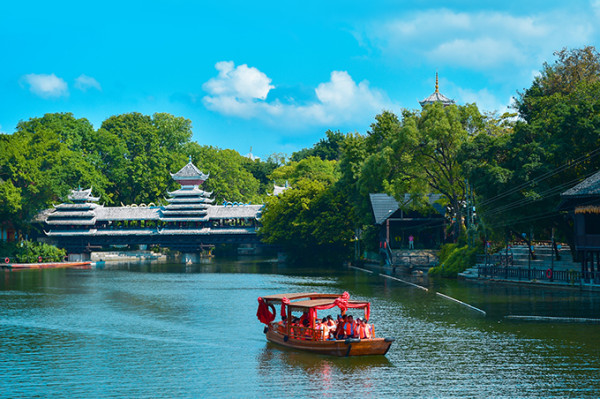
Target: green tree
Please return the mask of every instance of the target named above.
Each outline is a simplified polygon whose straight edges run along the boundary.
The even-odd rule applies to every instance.
[[[549,237],[551,228],[556,226],[564,239],[571,240],[572,228],[557,210],[560,194],[600,168],[600,154],[594,150],[600,147],[600,57],[592,46],[581,49],[569,50],[564,49],[554,54],[558,57],[554,64],[545,63],[540,75],[534,79],[531,87],[520,93],[516,101],[516,107],[521,117],[510,134],[493,138],[476,138],[486,150],[474,151],[474,147],[466,149],[472,159],[469,166],[471,180],[476,183],[481,213],[488,226],[501,230],[507,229],[528,231],[532,226],[539,236]]]
[[[152,117],[138,113],[130,113],[111,117],[104,121],[98,133],[102,144],[115,145],[112,149],[105,146],[101,149],[100,158],[105,160],[103,172],[114,185],[114,202],[128,204],[158,202],[168,190],[176,188],[176,183],[171,179],[169,171],[185,165],[187,157],[182,152],[191,137],[191,121],[167,114],[156,114]]]
[[[303,260],[338,261],[350,255],[350,244],[354,233],[352,209],[341,192],[321,181],[313,181],[309,179],[303,179],[296,182],[293,188],[284,192],[277,197],[273,196],[266,200],[265,210],[261,219],[262,227],[259,233],[262,240],[267,243],[280,245],[289,255],[291,260]]]
[[[423,206],[427,204],[426,195],[430,193],[438,193],[443,195],[459,222],[463,214],[463,204],[466,192],[465,177],[459,155],[462,147],[470,140],[472,134],[483,127],[483,119],[475,104],[460,106],[453,105],[445,107],[440,103],[435,103],[425,107],[420,114],[405,112],[400,132],[392,142],[394,167],[391,174],[391,179],[384,182],[387,191],[393,194],[395,198],[400,199],[407,193],[411,195],[414,204]]]
[[[103,193],[108,184],[107,179],[97,170],[83,151],[81,145],[93,131],[87,121],[83,119],[77,120],[69,114],[49,114],[41,118],[33,118],[28,121],[19,123],[14,134],[0,136],[0,178],[3,182],[0,193],[3,215],[19,229],[26,231],[30,229],[30,222],[38,212],[49,207],[53,203],[65,201],[69,190],[80,185],[87,186],[94,186],[97,192]]]
[[[335,183],[339,178],[339,173],[337,167],[337,161],[329,161],[313,156],[303,159],[298,162],[292,161],[288,164],[280,167],[274,170],[271,175],[271,179],[281,185],[286,181],[292,186],[302,179],[306,179],[323,182],[329,185]]]
[[[339,160],[341,152],[340,146],[345,139],[345,135],[339,131],[335,132],[329,130],[325,133],[327,138],[322,139],[312,147],[307,149],[306,148],[292,154],[291,160],[297,162],[309,157],[318,157],[324,160]]]
[[[200,170],[210,175],[209,179],[203,184],[203,189],[213,192],[213,196],[217,203],[224,201],[237,202],[250,202],[259,203],[266,194],[260,192],[261,187],[260,183],[247,168],[249,160],[233,150],[228,149],[224,150],[210,146],[201,146],[196,143],[191,143],[186,147],[186,151],[192,156],[193,161]]]

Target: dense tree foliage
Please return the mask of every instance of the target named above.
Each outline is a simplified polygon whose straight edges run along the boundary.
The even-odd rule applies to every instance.
[[[557,59],[553,65],[545,64],[539,76],[535,78],[531,86],[518,96],[516,105],[520,118],[513,127],[503,135],[492,136],[483,134],[477,137],[471,145],[466,147],[464,157],[468,159],[468,174],[479,197],[481,215],[489,228],[499,236],[511,230],[528,231],[532,229],[541,237],[550,238],[550,228],[556,227],[560,233],[559,238],[570,240],[572,228],[565,217],[559,213],[557,207],[560,202],[560,194],[600,169],[600,55],[592,46],[581,49],[570,50],[564,49],[556,53]]]
[[[302,178],[294,181],[293,188],[285,191],[277,197],[273,196],[268,198],[265,205],[265,211],[261,221],[263,226],[260,231],[261,238],[268,243],[280,245],[289,255],[291,260],[314,260],[325,261],[338,260],[348,255],[352,238],[354,234],[354,217],[352,209],[344,195],[332,182],[333,176],[329,179],[320,179]],[[303,160],[295,165],[302,165]]]
[[[375,243],[369,193],[388,193],[400,201],[408,193],[413,200],[403,205],[427,213],[429,205],[425,194],[441,194],[448,211],[448,220],[462,221],[468,200],[476,206],[481,234],[503,239],[508,231],[528,231],[531,227],[543,238],[556,226],[567,239],[572,229],[557,209],[560,194],[600,168],[600,56],[594,47],[557,51],[555,63],[545,63],[530,87],[518,94],[515,103],[516,114],[481,114],[475,104],[443,106],[437,102],[418,111],[403,110],[400,116],[386,110],[376,116],[366,134],[328,131],[314,146],[294,153],[287,162],[284,154],[274,154],[265,161],[248,159],[231,150],[204,146],[192,141],[191,121],[183,118],[161,113],[150,116],[137,113],[111,116],[96,131],[87,120],[66,113],[51,114],[21,122],[13,134],[0,136],[0,217],[21,228],[38,212],[54,202],[62,202],[71,188],[93,186],[94,193],[107,204],[160,202],[168,191],[178,187],[169,176],[187,163],[189,155],[202,171],[211,175],[203,188],[213,192],[217,201],[267,202],[263,214],[261,236],[266,242],[280,245],[296,257],[309,255],[316,257],[349,256],[353,237],[360,235],[367,245]],[[275,184],[282,185],[287,181],[293,187],[277,197],[267,195]]]
[[[293,153],[290,160],[297,162],[309,157],[318,157],[324,160],[338,160],[341,154],[340,144],[345,140],[345,135],[339,131],[335,132],[328,130],[325,134],[326,138],[322,139],[311,148],[306,148]]]
[[[104,121],[98,131],[85,119],[78,119],[69,113],[56,113],[20,122],[12,135],[0,135],[0,219],[9,222],[19,230],[27,232],[33,217],[40,211],[65,200],[70,190],[79,187],[92,187],[94,195],[99,196],[106,205],[161,203],[169,190],[178,188],[170,175],[186,164],[190,155],[200,168],[212,174],[205,187],[216,192],[217,200],[245,202],[260,202],[266,197],[270,174],[278,165],[273,162],[250,161],[234,151],[202,146],[192,141],[191,121],[162,112],[151,116],[134,113],[113,116]]]
[[[209,146],[201,146],[196,143],[190,143],[187,148],[187,152],[191,155],[194,163],[198,167],[205,173],[209,174],[209,178],[203,185],[204,189],[213,193],[216,203],[222,203],[223,201],[238,202],[259,202],[266,195],[259,192],[260,188],[260,183],[246,167],[247,162],[252,162],[235,151],[228,149],[223,150]]]

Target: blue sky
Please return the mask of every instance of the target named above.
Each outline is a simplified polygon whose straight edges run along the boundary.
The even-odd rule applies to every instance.
[[[598,44],[600,36],[600,1],[514,1],[492,2],[470,1],[314,1],[292,2],[252,1],[174,1],[16,2],[0,5],[0,132],[12,133],[18,121],[52,112],[72,112],[77,118],[87,118],[97,129],[108,116],[136,111],[146,114],[165,112],[191,119],[196,142],[231,149],[264,157],[274,153],[291,153],[319,141],[327,129],[365,133],[379,112],[419,108],[418,101],[433,93],[436,70],[440,76],[440,92],[462,104],[475,101],[483,111],[505,111],[515,93],[529,86],[544,62],[554,62],[553,51]]]

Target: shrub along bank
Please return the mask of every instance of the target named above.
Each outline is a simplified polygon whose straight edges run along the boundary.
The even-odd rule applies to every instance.
[[[48,244],[38,242],[26,241],[22,241],[18,243],[0,243],[0,253],[5,259],[8,258],[11,263],[34,263],[39,262],[41,256],[41,262],[58,262],[63,261],[66,255],[66,251],[64,250]]]
[[[476,264],[476,255],[478,252],[478,248],[471,248],[467,245],[461,246],[458,244],[446,244],[442,246],[440,253],[440,264],[437,266],[430,269],[428,273],[431,276],[451,277],[455,278],[457,274]]]

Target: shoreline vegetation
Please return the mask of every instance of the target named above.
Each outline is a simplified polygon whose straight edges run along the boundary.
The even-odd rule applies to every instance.
[[[563,49],[554,53],[555,62],[545,63],[528,88],[516,92],[514,113],[482,113],[476,104],[453,105],[429,104],[418,110],[404,109],[398,116],[389,110],[377,115],[366,133],[327,130],[322,140],[289,156],[274,153],[265,160],[247,158],[233,150],[204,146],[192,140],[191,121],[165,113],[145,115],[136,112],[108,117],[96,131],[86,118],[78,119],[70,113],[48,114],[20,122],[13,133],[0,136],[0,228],[16,232],[16,239],[41,237],[44,233],[32,222],[39,212],[65,200],[70,189],[89,186],[105,205],[163,203],[166,192],[177,188],[169,175],[191,161],[211,177],[203,188],[214,193],[215,203],[226,201],[265,203],[259,235],[263,242],[276,245],[288,254],[288,260],[343,261],[366,251],[378,252],[379,239],[369,202],[369,193],[385,193],[399,200],[409,194],[410,202],[402,204],[406,211],[432,212],[426,194],[441,194],[440,204],[446,209],[446,231],[449,243],[441,248],[440,266],[432,269],[432,275],[452,276],[470,266],[481,243],[491,241],[494,248],[502,245],[511,235],[525,233],[543,240],[552,237],[573,246],[573,221],[557,210],[560,194],[600,169],[600,57],[595,48]],[[25,260],[65,256],[63,251],[24,241],[10,250]],[[276,196],[272,194],[274,185],[292,187]]]

